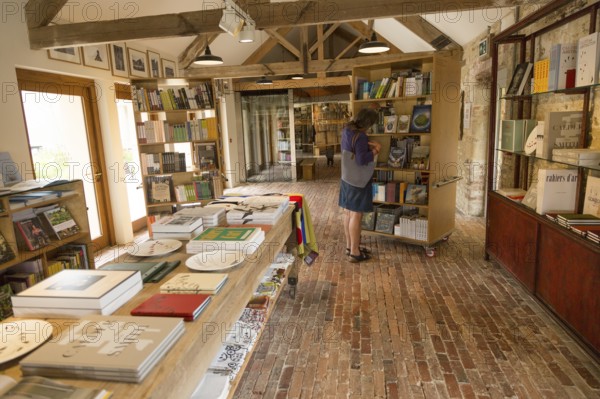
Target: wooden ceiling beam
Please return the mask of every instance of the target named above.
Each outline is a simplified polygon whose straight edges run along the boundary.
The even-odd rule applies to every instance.
[[[272,85],[269,85],[268,90],[279,89],[294,89],[314,87],[321,87],[323,88],[337,86],[350,86],[351,82],[349,76],[342,76],[344,77],[324,78],[313,78],[298,80],[274,80]],[[255,82],[236,82],[233,86],[235,91],[265,90],[265,86],[256,84]]]
[[[321,27],[321,35],[322,35],[309,49],[309,54],[311,54],[321,46],[321,48],[324,42],[341,24],[342,23],[333,23],[324,33],[322,30],[322,24]]]
[[[275,39],[276,40],[286,49],[291,53],[297,58],[300,59],[300,50],[299,50],[284,37],[284,36],[273,30],[268,29],[264,31],[270,36],[270,37]]]
[[[255,20],[257,29],[273,29],[281,27],[290,27],[319,24],[332,24],[337,22],[354,21],[377,18],[404,17],[423,13],[473,11],[478,9],[508,7],[524,4],[527,0],[441,0],[434,2],[407,0],[369,0],[329,0],[325,2],[310,0],[302,0],[293,2],[262,2],[248,5],[247,13]],[[40,49],[133,40],[182,36],[194,36],[199,34],[222,33],[219,24],[222,14],[222,9],[204,9],[206,10],[112,20],[94,21],[78,23],[35,27],[29,29],[29,40],[31,49]],[[530,0],[526,3],[537,2]]]
[[[35,28],[45,26],[49,24],[61,11],[68,0],[29,0],[25,6],[25,12],[28,28]]]
[[[361,36],[357,36],[354,40],[353,42],[352,42],[343,50],[336,56],[335,60],[339,60],[340,59],[349,51],[353,48],[355,48],[359,41],[361,41],[363,38]]]
[[[263,76],[288,75],[303,73],[303,64],[300,60],[290,62],[282,62],[266,64],[260,64],[237,66],[210,66],[199,68],[188,68],[185,72],[185,78],[197,78],[206,79],[218,76],[224,78],[237,78]],[[353,67],[358,67],[371,64],[412,60],[432,56],[434,52],[416,52],[418,53],[384,54],[380,54],[369,56],[362,56],[349,59],[329,60],[313,60],[308,63],[308,69],[306,73],[313,74],[324,71],[331,72],[347,72],[351,71]]]
[[[180,55],[178,58],[178,64],[180,69],[189,67],[196,57],[205,51],[207,44],[210,45],[216,38],[219,34],[212,34],[208,35],[199,35],[194,39]]]
[[[408,16],[400,18],[396,18],[396,20],[432,46],[438,50],[444,49],[455,50],[462,50],[462,46],[457,43],[434,26],[425,19],[417,15],[412,16]]]

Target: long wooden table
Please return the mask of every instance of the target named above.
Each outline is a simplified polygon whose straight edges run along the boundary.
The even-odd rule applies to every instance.
[[[251,260],[247,260],[229,273],[228,281],[217,295],[213,296],[212,301],[195,321],[185,323],[185,333],[158,364],[140,384],[94,380],[72,379],[63,379],[62,382],[76,386],[102,388],[113,392],[113,399],[155,398],[159,399],[174,398],[180,399],[189,398],[199,383],[214,358],[220,350],[226,333],[237,320],[270,264],[286,243],[292,231],[292,214],[294,207],[290,206],[276,224],[267,233],[264,241],[253,255]],[[185,265],[185,260],[192,255],[186,254],[184,245],[178,251],[163,257],[156,257],[156,261],[169,260],[181,260],[181,265],[158,283],[147,283],[139,294],[113,314],[119,315],[129,315],[132,309],[159,291],[160,285],[176,274],[190,271]],[[20,379],[22,375],[17,360],[5,366],[4,373],[16,379]],[[69,323],[66,321],[53,319],[52,322]]]

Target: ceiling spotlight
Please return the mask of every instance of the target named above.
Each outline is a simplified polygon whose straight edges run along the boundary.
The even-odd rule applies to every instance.
[[[255,21],[232,0],[224,0],[225,9],[223,8],[221,19],[219,23],[219,27],[226,32],[235,37],[240,33],[244,24],[255,27]]]
[[[304,75],[302,74],[295,74],[291,76],[291,79],[296,80],[300,80],[304,79]]]
[[[366,41],[361,44],[358,51],[365,54],[371,54],[385,52],[390,50],[390,47],[385,43],[377,40],[375,32],[373,31],[372,36],[370,41]]]
[[[239,42],[242,43],[250,43],[254,42],[254,38],[255,26],[250,24],[246,24],[243,28],[239,35]]]
[[[262,77],[256,81],[256,84],[263,85],[269,85],[273,84],[273,81],[270,79],[264,76]]]
[[[204,54],[197,57],[196,58],[193,63],[196,65],[218,65],[223,64],[223,59],[220,57],[212,54],[208,45],[207,43],[207,45]]]

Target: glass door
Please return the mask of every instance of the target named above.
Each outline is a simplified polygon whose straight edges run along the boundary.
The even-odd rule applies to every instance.
[[[104,248],[114,241],[111,227],[109,223],[109,203],[106,196],[104,169],[104,161],[99,150],[101,144],[94,82],[89,80],[32,71],[18,70],[17,72],[32,161],[36,179],[59,180],[83,180],[90,229],[90,235],[97,249]]]

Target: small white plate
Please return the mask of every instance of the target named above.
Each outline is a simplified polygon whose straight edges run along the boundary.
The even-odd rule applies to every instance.
[[[28,353],[41,345],[52,336],[53,328],[52,324],[43,320],[31,319],[13,321],[0,323],[0,332],[2,339],[0,343],[0,364],[13,360]]]
[[[201,252],[191,257],[186,260],[186,266],[192,270],[203,271],[222,271],[237,266],[242,263],[245,259],[242,252],[238,251],[214,251],[212,252]]]
[[[128,247],[127,252],[131,255],[145,257],[153,256],[157,256],[167,254],[177,250],[182,246],[182,242],[178,240],[170,239],[161,239],[157,240],[149,240],[139,244],[134,244]]]

